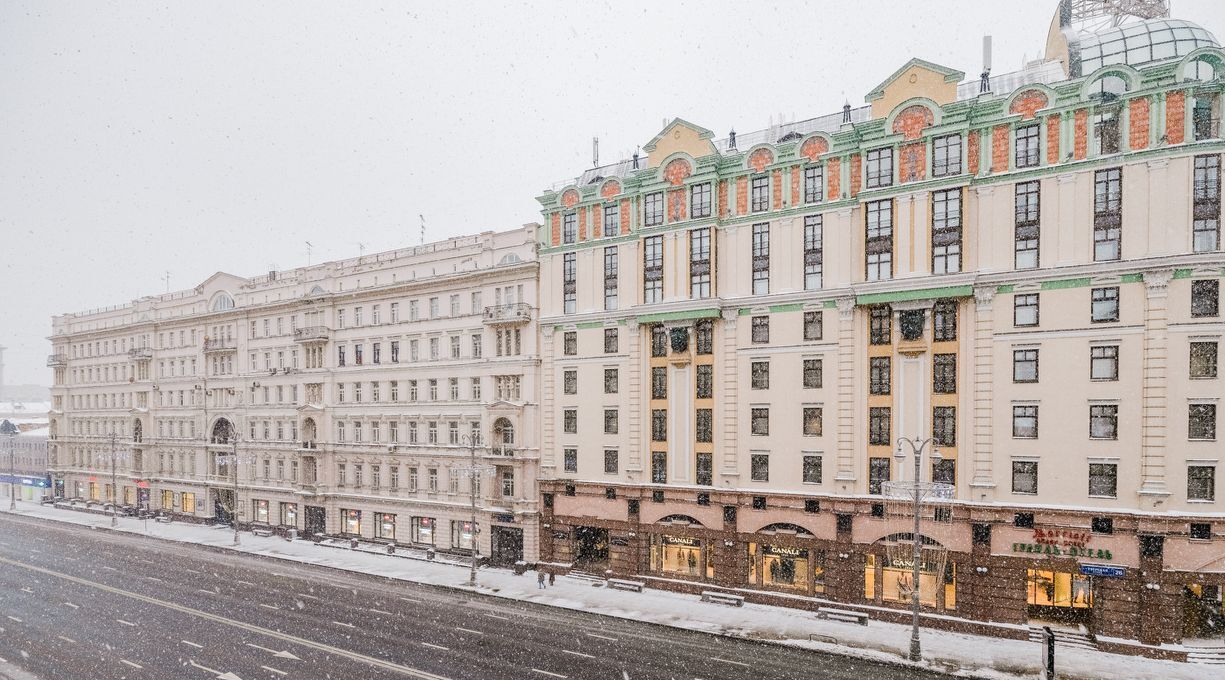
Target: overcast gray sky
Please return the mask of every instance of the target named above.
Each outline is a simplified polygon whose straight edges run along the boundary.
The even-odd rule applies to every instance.
[[[248,276],[306,264],[306,240],[314,244],[313,262],[350,256],[418,242],[420,213],[426,215],[428,240],[539,220],[535,198],[544,187],[590,166],[592,136],[600,137],[601,161],[610,163],[650,140],[666,117],[680,116],[717,132],[758,130],[780,116],[801,119],[838,110],[845,99],[860,106],[865,93],[914,55],[976,75],[981,67],[981,35],[993,34],[996,73],[1014,70],[1040,53],[1056,0],[790,3],[742,2],[637,3],[633,2],[492,3],[122,2],[39,3],[5,0],[0,6],[0,342],[7,347],[6,383],[51,383],[45,363],[51,314],[116,304],[164,290],[167,269],[172,289],[190,288],[217,270]],[[1173,14],[1225,35],[1225,4],[1217,0],[1174,0]]]

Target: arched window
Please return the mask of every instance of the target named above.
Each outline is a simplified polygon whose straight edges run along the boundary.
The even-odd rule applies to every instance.
[[[227,444],[231,442],[234,435],[233,426],[226,418],[221,418],[214,424],[211,435],[211,441],[215,444]]]
[[[227,292],[219,292],[214,297],[211,306],[211,311],[218,312],[233,309],[235,305],[233,298]]]
[[[493,440],[495,447],[508,448],[514,446],[514,426],[508,419],[503,417],[496,420],[494,424],[494,435]]]
[[[143,426],[141,421],[135,420],[133,426],[133,437],[132,441],[138,443],[143,442]]]
[[[313,447],[317,436],[317,430],[315,421],[311,418],[305,418],[302,426],[303,442],[308,448]]]

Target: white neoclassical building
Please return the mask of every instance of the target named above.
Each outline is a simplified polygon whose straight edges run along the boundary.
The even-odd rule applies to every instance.
[[[535,224],[519,229],[481,234],[248,278],[219,273],[192,289],[142,298],[125,305],[54,317],[52,331],[54,382],[50,424],[52,489],[57,497],[118,501],[199,521],[230,521],[235,510],[241,522],[309,534],[343,535],[467,554],[476,535],[480,553],[503,563],[537,556],[536,295]],[[476,532],[471,522],[471,474],[478,478]],[[111,484],[111,448],[116,451],[117,491]]]

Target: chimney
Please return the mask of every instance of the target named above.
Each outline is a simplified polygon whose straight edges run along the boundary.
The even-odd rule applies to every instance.
[[[991,91],[990,80],[989,76],[991,68],[991,63],[992,39],[990,35],[983,35],[983,69],[980,82],[980,93],[987,93]]]
[[[728,150],[736,150],[736,134],[733,128],[729,133],[728,142]]]

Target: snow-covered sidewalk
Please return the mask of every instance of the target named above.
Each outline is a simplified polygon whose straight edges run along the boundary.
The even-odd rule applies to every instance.
[[[481,569],[479,593],[705,632],[783,644],[863,658],[904,664],[910,633],[908,626],[873,620],[868,626],[817,619],[813,612],[751,604],[736,608],[700,602],[698,596],[653,590],[640,593],[611,590],[581,579],[562,577],[544,591],[537,588],[534,572],[519,576],[503,569]],[[215,527],[119,518],[119,531],[414,582],[467,590],[468,567],[458,564],[407,558],[368,550],[325,547],[306,541],[290,541],[277,537],[259,537],[243,531],[240,546],[232,547],[232,532]],[[960,676],[998,679],[1037,678],[1039,673],[1039,645],[1026,641],[1002,639],[923,629],[924,667]],[[1059,676],[1071,679],[1202,680],[1220,672],[1220,667],[1188,664],[1086,650],[1059,649],[1057,656],[1064,671]],[[109,530],[110,517],[24,502],[18,504],[17,514]]]

